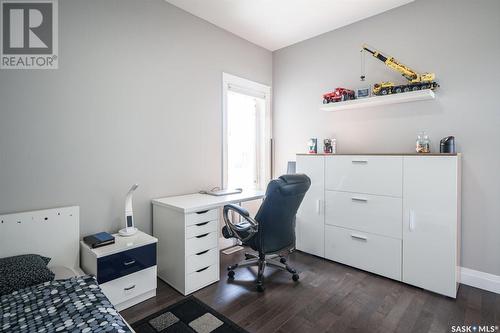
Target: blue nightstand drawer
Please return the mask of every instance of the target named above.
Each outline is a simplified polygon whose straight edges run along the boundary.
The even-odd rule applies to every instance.
[[[107,256],[102,257],[97,259],[97,281],[101,284],[144,269],[156,265],[156,243],[154,243]]]

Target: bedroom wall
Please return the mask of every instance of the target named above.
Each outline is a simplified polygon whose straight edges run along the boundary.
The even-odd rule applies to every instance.
[[[449,135],[456,135],[459,151],[463,153],[462,232],[462,266],[500,276],[500,243],[498,239],[500,232],[500,153],[500,115],[498,103],[500,68],[498,61],[500,46],[498,35],[500,28],[500,2],[496,0],[469,1],[465,0],[418,0],[413,3],[274,52],[273,82],[274,88],[274,130],[276,158],[276,174],[286,171],[286,161],[295,159],[295,153],[305,151],[308,137],[337,137],[339,152],[413,152],[417,132],[424,129],[431,137],[433,151],[437,151],[440,138]],[[437,92],[437,100],[365,109],[350,110],[330,113],[318,111],[322,94],[337,87],[358,87],[366,85],[360,82],[360,46],[365,42],[396,57],[404,63],[420,71],[434,71],[441,85]],[[391,80],[402,82],[399,75],[393,73],[377,60],[366,57],[367,84],[371,84],[380,80]]]
[[[221,88],[223,71],[269,85],[272,80],[272,53],[178,9],[162,0],[93,0],[89,1],[59,0],[59,70],[0,70],[0,214],[12,212],[78,204],[81,208],[81,236],[102,230],[115,231],[122,226],[125,194],[133,183],[141,184],[134,197],[134,210],[137,227],[151,233],[152,208],[150,198],[189,193],[219,185],[221,165]]]

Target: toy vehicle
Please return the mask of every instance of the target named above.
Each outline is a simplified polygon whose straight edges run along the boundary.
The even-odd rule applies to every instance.
[[[425,73],[421,74],[402,64],[392,57],[383,55],[378,51],[371,50],[365,43],[361,51],[366,51],[372,54],[376,58],[384,63],[387,67],[400,73],[403,77],[409,81],[407,84],[397,85],[389,81],[381,82],[374,85],[373,90],[373,95],[382,95],[427,89],[434,89],[440,86],[438,83],[434,81],[435,77],[435,73]],[[364,75],[362,74],[361,78],[364,79]]]
[[[323,95],[323,104],[325,104],[333,102],[338,102],[350,100],[355,99],[355,92],[352,90],[344,88],[336,88],[333,92],[327,93]]]

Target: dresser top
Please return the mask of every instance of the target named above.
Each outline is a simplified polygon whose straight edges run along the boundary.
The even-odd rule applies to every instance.
[[[219,196],[214,196],[200,193],[168,197],[151,200],[153,205],[165,207],[184,213],[191,213],[199,211],[212,209],[224,206],[224,205],[260,199],[264,197],[265,191],[251,190],[244,189],[242,193]]]
[[[117,253],[142,246],[155,243],[159,240],[156,238],[141,231],[137,231],[137,233],[131,236],[125,237],[118,234],[112,234],[115,238],[115,243],[96,248],[90,248],[85,242],[81,241],[82,246],[86,247],[95,254],[97,258]]]
[[[338,153],[334,154],[316,153],[317,154],[309,153],[298,153],[295,155],[300,155],[300,156],[304,155],[313,156],[459,156],[462,154],[460,153]]]

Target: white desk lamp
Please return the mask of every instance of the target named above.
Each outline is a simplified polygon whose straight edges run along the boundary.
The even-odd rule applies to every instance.
[[[138,184],[134,184],[131,188],[127,194],[125,204],[125,219],[126,227],[120,230],[119,233],[121,236],[125,236],[125,237],[134,235],[138,230],[134,225],[133,214],[133,209],[132,202],[133,192],[138,188]]]

